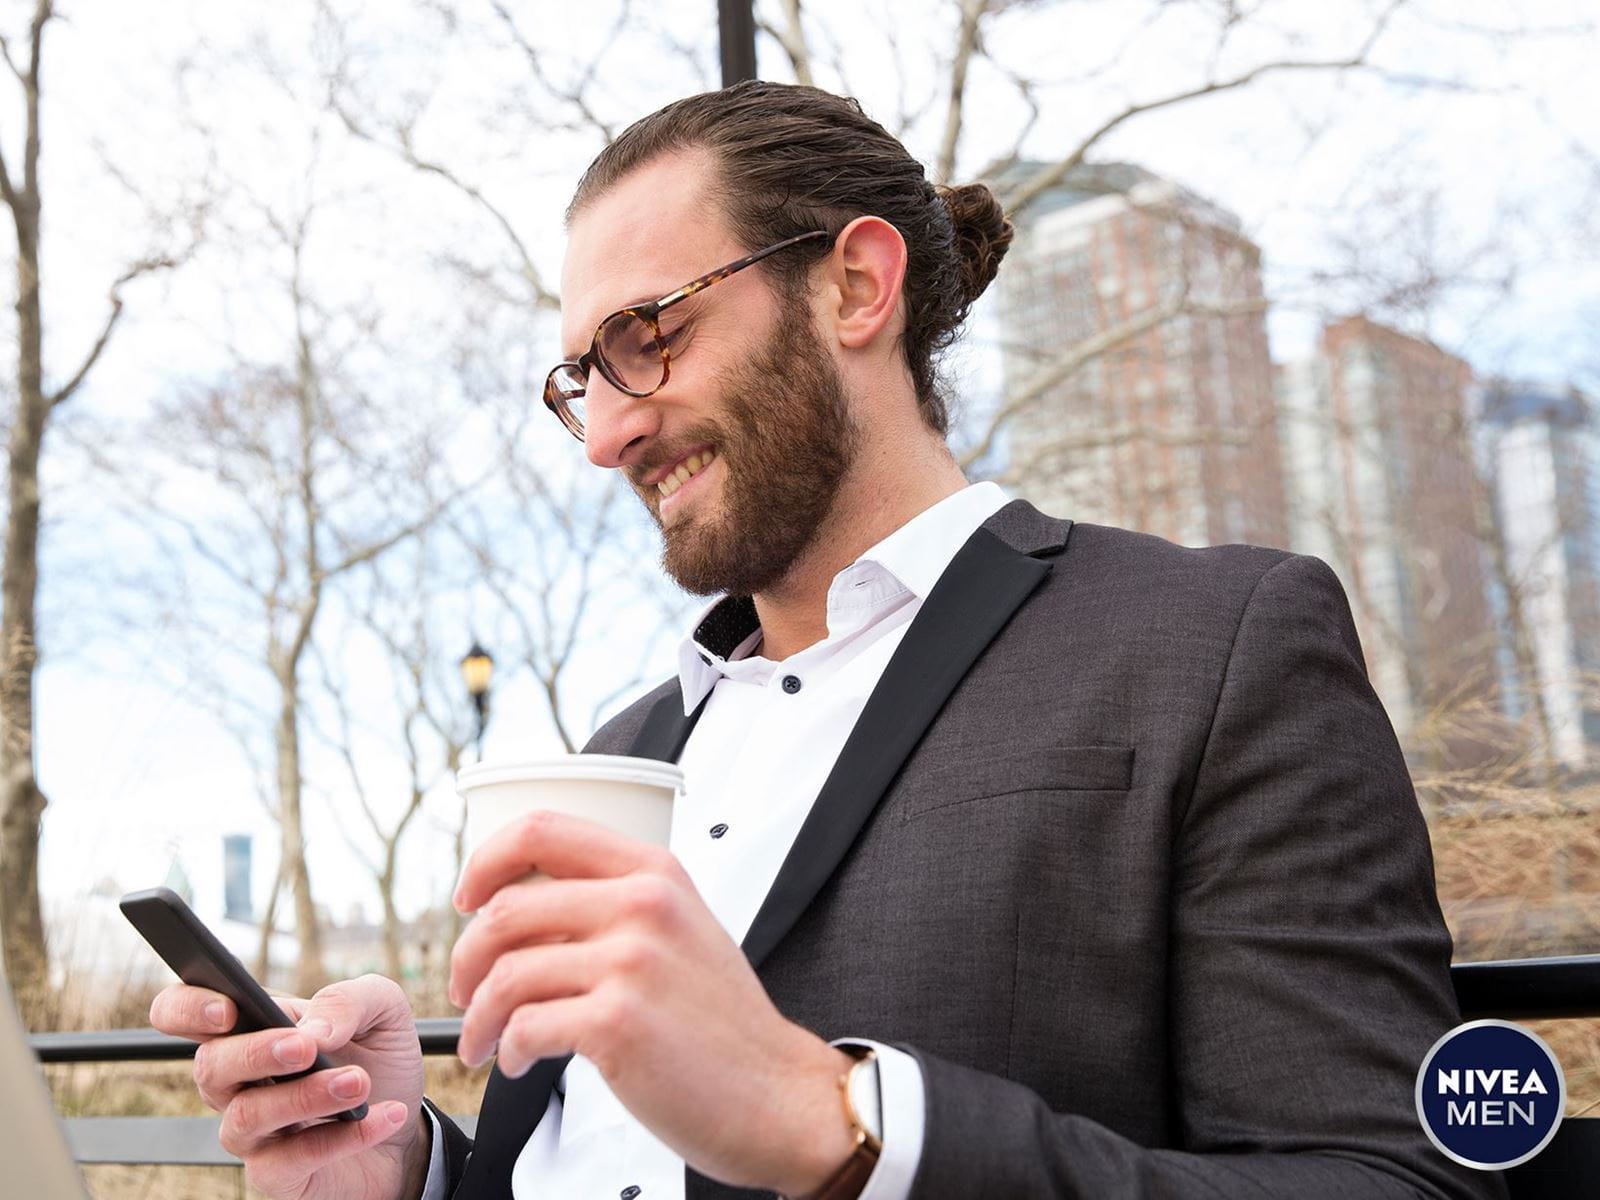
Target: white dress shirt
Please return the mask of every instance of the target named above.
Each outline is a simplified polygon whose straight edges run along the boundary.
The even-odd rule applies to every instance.
[[[669,842],[707,906],[736,942],[742,942],[834,763],[905,631],[937,581],[970,535],[1008,500],[998,485],[987,482],[966,487],[919,514],[836,575],[827,594],[827,638],[778,663],[751,653],[760,643],[759,629],[720,655],[704,643],[723,600],[703,611],[680,647],[680,686],[686,715],[711,694],[680,758],[686,786],[674,809]],[[578,1197],[608,1200],[636,1187],[638,1200],[684,1200],[684,1162],[621,1105],[591,1062],[575,1055],[550,1098],[546,1112],[513,1166],[514,1200]],[[920,1159],[924,1132],[924,1083],[914,1057],[865,1039],[843,1038],[835,1042],[875,1048],[883,1150],[860,1200],[906,1200]],[[435,1126],[432,1162],[423,1200],[444,1200],[442,1137]]]

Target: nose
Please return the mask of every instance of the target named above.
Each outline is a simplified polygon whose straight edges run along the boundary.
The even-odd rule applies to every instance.
[[[597,466],[612,468],[626,467],[637,462],[660,427],[660,412],[651,399],[631,396],[611,385],[597,369],[590,373],[586,388],[584,436],[585,451],[590,461]]]

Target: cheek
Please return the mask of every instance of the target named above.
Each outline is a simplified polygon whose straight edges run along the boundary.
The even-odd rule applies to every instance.
[[[741,339],[712,324],[705,325],[695,324],[671,351],[672,374],[675,380],[681,372],[687,377],[704,382],[743,360],[745,354]]]

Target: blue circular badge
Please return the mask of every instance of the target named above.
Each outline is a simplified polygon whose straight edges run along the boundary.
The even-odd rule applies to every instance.
[[[1503,1020],[1485,1019],[1462,1024],[1441,1037],[1425,1056],[1418,1074],[1415,1095],[1419,1119],[1428,1137],[1441,1152],[1459,1164],[1475,1169],[1496,1170],[1513,1167],[1537,1155],[1552,1139],[1560,1125],[1565,1105],[1565,1081],[1557,1058],[1543,1040],[1524,1027]]]

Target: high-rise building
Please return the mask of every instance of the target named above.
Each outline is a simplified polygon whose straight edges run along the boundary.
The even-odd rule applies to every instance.
[[[1128,164],[1095,164],[1075,168],[1024,212],[999,282],[1005,402],[1024,400],[1009,428],[1006,479],[1050,512],[1154,533],[1191,546],[1239,541],[1283,546],[1287,529],[1258,248],[1242,234],[1238,218],[1166,179]],[[1013,175],[1025,180],[1038,166],[1023,164]]]
[[[1517,606],[1517,619],[1507,633],[1526,639],[1506,657],[1513,685],[1507,689],[1508,706],[1516,717],[1533,717],[1536,737],[1546,723],[1553,759],[1569,769],[1580,770],[1600,762],[1600,414],[1593,399],[1579,392],[1493,381],[1483,391],[1481,430],[1494,491],[1497,525],[1505,559],[1500,607]]]
[[[1470,745],[1443,720],[1473,704],[1499,706],[1497,635],[1487,596],[1484,532],[1489,500],[1473,459],[1468,407],[1472,373],[1467,363],[1432,344],[1358,316],[1325,326],[1314,358],[1279,369],[1280,414],[1288,469],[1291,546],[1326,559],[1341,577],[1361,634],[1370,677],[1403,739],[1432,714],[1440,718],[1441,740],[1429,749],[1457,763],[1482,756],[1483,747]]]
[[[252,837],[247,834],[230,834],[223,837],[224,872],[224,914],[227,919],[248,922],[253,920],[252,877]]]

